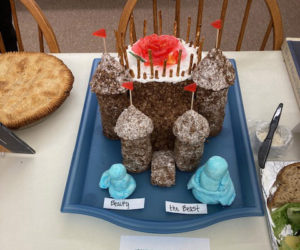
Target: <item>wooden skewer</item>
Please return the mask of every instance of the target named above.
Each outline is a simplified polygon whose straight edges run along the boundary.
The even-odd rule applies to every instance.
[[[129,69],[129,64],[128,59],[127,52],[125,47],[123,47],[123,52],[125,60],[125,68],[128,69]]]
[[[188,72],[189,76],[191,73],[193,61],[194,54],[191,54],[190,56],[190,60],[189,65]]]
[[[173,76],[173,71],[174,70],[170,69],[169,74],[170,78],[174,77]]]
[[[186,76],[185,75],[185,71],[182,71],[181,74],[182,77]]]
[[[160,9],[159,14],[159,35],[162,35],[162,12]]]
[[[166,75],[166,71],[167,59],[165,59],[164,62],[163,67],[163,71],[162,76],[165,77]]]
[[[191,17],[188,17],[188,21],[187,30],[186,42],[190,41],[189,40],[190,35],[191,21]]]
[[[177,24],[176,19],[174,22],[174,27],[173,34],[176,38],[177,36]]]
[[[146,79],[147,79],[147,75],[145,71],[143,74],[143,78]]]
[[[177,68],[176,75],[178,78],[180,71],[180,67],[181,61],[182,51],[180,48],[178,56]]]
[[[192,96],[191,105],[191,110],[193,110],[194,96],[194,92],[192,92]]]
[[[143,33],[144,38],[145,37],[147,32],[147,20],[144,20]]]
[[[197,45],[198,47],[200,36],[200,27],[198,31],[197,31],[194,45],[194,49]]]
[[[199,31],[199,37],[201,33],[202,20],[203,8],[203,4],[204,0],[199,0],[198,3],[198,11],[197,15],[196,30],[196,35]]]
[[[176,29],[176,37],[179,37],[180,35],[180,0],[176,0],[175,15],[175,20],[177,24]]]
[[[140,59],[137,59],[137,77],[139,80],[141,71],[140,67],[140,63],[141,63]]]
[[[198,50],[198,61],[197,63],[198,65],[201,60],[202,58],[202,53],[204,41],[204,37],[203,37],[200,42]]]
[[[196,67],[196,63],[193,63],[193,65],[192,69],[194,70]]]
[[[158,79],[159,79],[158,72],[158,70],[155,70],[155,78]]]
[[[130,102],[130,106],[134,105],[132,103],[132,92],[133,91],[129,90]]]
[[[136,77],[135,76],[134,72],[131,68],[129,71],[129,72],[132,78]]]
[[[150,62],[151,77],[152,79],[154,77],[154,73],[153,62],[152,55],[152,51],[150,48],[148,51],[149,62]]]
[[[130,24],[131,32],[133,43],[135,43],[137,41],[136,32],[135,26],[133,13],[132,12],[130,19]]]
[[[189,47],[192,47],[193,43],[192,40],[189,44]]]
[[[153,29],[155,34],[158,34],[158,30],[157,15],[157,0],[153,0]]]
[[[123,52],[123,54],[125,61],[125,68],[128,69],[129,69],[129,65],[127,53],[126,48],[124,44],[124,36],[122,32],[121,35],[121,40],[120,38],[121,42],[121,48]]]

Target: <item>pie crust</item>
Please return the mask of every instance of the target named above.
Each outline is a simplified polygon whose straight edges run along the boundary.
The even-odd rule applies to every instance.
[[[54,56],[43,53],[27,52],[11,52],[0,54],[0,122],[4,124],[7,128],[16,129],[28,125],[46,116],[56,110],[64,101],[69,95],[73,85],[74,78],[72,73],[62,61]]]

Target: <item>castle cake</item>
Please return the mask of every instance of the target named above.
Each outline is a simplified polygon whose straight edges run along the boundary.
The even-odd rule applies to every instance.
[[[142,38],[132,45],[128,47],[118,59],[113,58],[107,54],[104,55],[91,81],[92,91],[96,93],[98,98],[104,135],[111,139],[119,139],[114,130],[118,117],[128,105],[128,91],[120,86],[126,81],[132,81],[134,86],[132,94],[135,107],[151,119],[154,127],[151,137],[151,143],[154,151],[161,150],[174,150],[175,137],[172,130],[173,125],[177,118],[190,109],[190,94],[182,89],[194,81],[197,85],[196,97],[194,109],[208,120],[212,137],[215,136],[221,131],[224,118],[228,87],[233,84],[235,76],[234,68],[230,62],[219,49],[212,49],[204,59],[200,61],[201,55],[199,48],[171,35],[160,35],[154,34]]]

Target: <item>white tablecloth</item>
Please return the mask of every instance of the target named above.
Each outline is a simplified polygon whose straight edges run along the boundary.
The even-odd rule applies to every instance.
[[[16,131],[17,135],[30,144],[36,151],[35,155],[23,155],[7,154],[0,156],[0,250],[59,249],[67,250],[82,249],[119,249],[120,235],[150,235],[120,227],[101,219],[77,214],[66,214],[60,212],[61,204],[78,130],[93,59],[101,54],[88,54],[56,54],[73,72],[75,79],[74,86],[71,94],[60,108],[48,117],[31,127]],[[284,107],[280,123],[292,129],[300,121],[300,114],[282,57],[281,52],[268,51],[270,52],[224,52],[228,57],[236,60],[244,107],[247,120],[270,120],[278,104],[283,101]],[[210,238],[211,249],[246,250],[265,250],[270,249],[268,231],[265,217],[249,217],[234,219],[218,223],[196,231],[167,235],[177,237],[193,237]],[[299,134],[294,137],[294,142],[288,153],[283,156],[282,160],[300,160],[300,141]]]

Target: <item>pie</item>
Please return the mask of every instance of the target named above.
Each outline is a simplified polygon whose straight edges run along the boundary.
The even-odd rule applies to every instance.
[[[16,129],[30,124],[46,116],[56,110],[64,101],[69,95],[73,85],[74,78],[72,73],[62,61],[54,56],[43,53],[25,52],[10,52],[8,53],[0,54],[0,122],[9,128]]]

